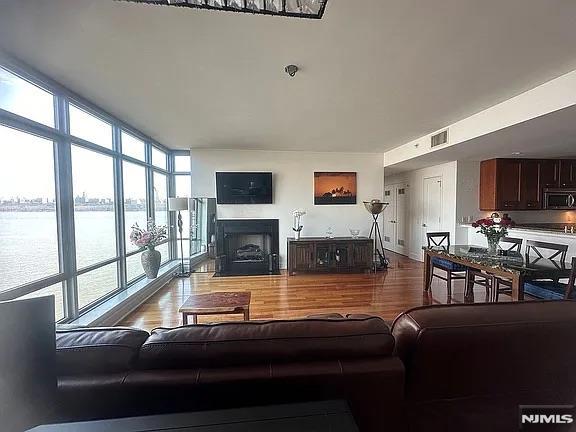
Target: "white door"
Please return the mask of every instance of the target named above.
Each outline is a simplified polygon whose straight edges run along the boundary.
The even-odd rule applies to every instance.
[[[408,202],[407,189],[406,185],[398,185],[396,189],[396,214],[395,223],[396,235],[394,251],[403,255],[407,255],[407,232],[408,220],[407,222],[408,214],[407,210]]]
[[[441,231],[442,223],[442,177],[438,176],[424,179],[423,191],[424,195],[423,200],[422,231],[422,244],[427,245],[426,233],[431,232],[436,232]]]
[[[384,248],[388,250],[394,251],[394,248],[396,240],[396,228],[395,224],[396,212],[396,185],[385,186],[384,193],[384,202],[389,203],[389,204],[382,214],[381,223],[383,231],[382,235]]]

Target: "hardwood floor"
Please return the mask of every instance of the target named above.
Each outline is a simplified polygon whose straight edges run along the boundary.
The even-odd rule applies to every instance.
[[[312,314],[337,312],[342,314],[361,313],[376,315],[386,320],[392,320],[403,311],[416,306],[447,302],[447,291],[443,281],[437,279],[433,282],[431,295],[423,293],[423,264],[403,256],[389,253],[391,265],[388,271],[375,274],[359,274],[299,275],[288,277],[285,273],[278,276],[226,277],[214,278],[212,272],[196,272],[188,279],[175,279],[126,318],[120,325],[133,326],[149,330],[156,327],[171,327],[182,325],[182,319],[177,310],[191,293],[204,293],[220,291],[250,291],[252,295],[250,314],[252,319],[276,319],[299,318]],[[199,323],[242,319],[242,315],[199,316]],[[464,281],[458,281],[454,283],[452,303],[463,302]],[[484,289],[480,287],[476,292],[477,301],[484,301]],[[210,269],[210,263],[206,263],[203,268]]]

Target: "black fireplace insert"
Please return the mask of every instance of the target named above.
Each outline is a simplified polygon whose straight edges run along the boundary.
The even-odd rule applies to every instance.
[[[217,249],[216,270],[215,276],[261,275],[274,274],[280,274],[279,267],[279,221],[275,219],[229,219],[217,221],[216,230]]]

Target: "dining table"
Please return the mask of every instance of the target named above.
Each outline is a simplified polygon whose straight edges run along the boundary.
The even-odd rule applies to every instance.
[[[423,247],[425,264],[424,269],[424,292],[430,291],[429,281],[432,270],[432,259],[436,257],[504,279],[511,281],[511,296],[514,301],[524,300],[524,282],[538,280],[556,280],[570,277],[572,267],[570,261],[560,261],[511,251],[501,252],[503,254],[490,254],[486,247],[474,245],[451,245],[449,246],[439,246]]]

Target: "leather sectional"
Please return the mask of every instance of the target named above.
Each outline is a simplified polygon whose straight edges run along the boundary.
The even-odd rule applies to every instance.
[[[400,315],[391,326],[379,318],[362,315],[321,315],[299,320],[233,322],[146,331],[119,327],[58,330],[57,337],[58,395],[58,421],[64,421],[202,410],[313,400],[348,399],[361,431],[407,430],[418,431],[509,431],[518,429],[519,406],[523,404],[566,405],[576,403],[576,375],[572,372],[576,359],[576,303],[566,301],[431,306],[412,309]]]

